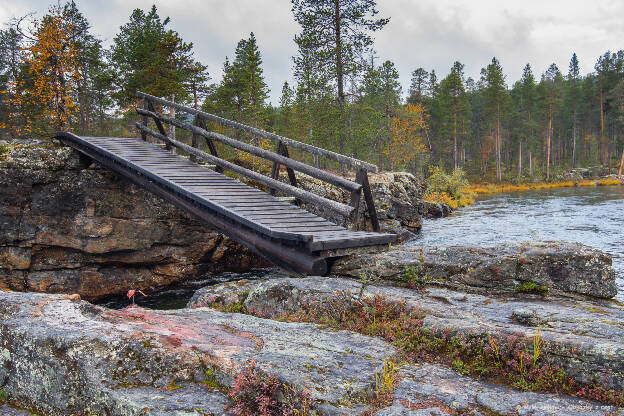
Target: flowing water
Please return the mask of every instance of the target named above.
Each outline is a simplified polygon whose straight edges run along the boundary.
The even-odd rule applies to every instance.
[[[613,256],[613,264],[618,276],[619,293],[617,299],[624,300],[624,195],[624,186],[590,187],[566,188],[497,194],[479,199],[471,206],[457,210],[452,216],[443,219],[425,220],[421,233],[407,244],[436,246],[453,245],[470,245],[493,246],[501,242],[514,242],[539,239],[576,241],[603,250]],[[147,293],[147,297],[135,296],[136,303],[141,306],[156,309],[174,309],[183,308],[196,290],[202,287],[226,281],[261,278],[270,270],[253,270],[245,273],[222,273],[200,280],[183,282],[175,286]],[[124,308],[132,302],[121,295],[98,302],[102,306],[114,308]]]
[[[579,242],[603,250],[613,256],[613,263],[618,279],[619,293],[617,298],[624,301],[624,186],[562,188],[497,194],[478,199],[473,206],[459,209],[450,217],[432,220],[425,220],[422,229],[417,238],[412,240],[407,244],[414,245],[440,246],[447,245],[470,245],[493,246],[501,242],[515,242],[540,239],[545,240],[562,240]]]

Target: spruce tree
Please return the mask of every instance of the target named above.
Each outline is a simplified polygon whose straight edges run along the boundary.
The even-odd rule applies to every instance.
[[[412,72],[412,76],[411,81],[409,92],[408,103],[415,105],[416,104],[422,104],[428,77],[429,75],[427,71],[422,68],[418,68]]]
[[[496,175],[498,180],[502,180],[502,161],[501,157],[502,137],[502,121],[505,115],[505,109],[508,99],[508,93],[503,70],[498,60],[494,57],[489,65],[481,70],[481,80],[484,86],[483,90],[483,94],[485,98],[486,108],[490,121],[490,127],[493,134],[495,144],[496,166]]]

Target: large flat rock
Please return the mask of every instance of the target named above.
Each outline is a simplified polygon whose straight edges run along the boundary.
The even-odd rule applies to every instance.
[[[617,416],[624,413],[615,407],[576,398],[554,394],[523,392],[463,376],[448,368],[434,364],[407,365],[400,370],[400,381],[393,394],[394,400],[393,404],[377,412],[374,416],[426,416],[455,414],[476,415],[561,416],[602,416],[606,415]]]
[[[117,415],[161,414],[222,414],[226,398],[222,392],[212,390],[203,384],[208,374],[210,383],[230,387],[236,375],[250,359],[255,359],[260,368],[275,374],[285,383],[304,388],[316,404],[321,405],[328,414],[343,414],[337,407],[356,406],[372,394],[376,365],[396,354],[394,348],[381,340],[346,331],[323,332],[316,325],[280,322],[242,314],[224,313],[206,309],[183,310],[167,312],[133,308],[117,311],[97,307],[71,296],[2,292],[0,299],[0,386],[13,402],[44,413],[68,415],[78,413]]]
[[[240,282],[201,289],[189,303],[190,307],[219,304],[226,304],[242,300],[247,310],[254,315],[273,318],[295,313],[302,308],[322,308],[333,300],[352,299],[355,303],[359,297],[382,297],[389,302],[403,305],[415,313],[424,314],[423,327],[440,332],[447,332],[466,339],[491,336],[504,342],[509,339],[519,339],[531,346],[539,324],[543,343],[541,362],[562,368],[567,375],[583,385],[596,384],[612,389],[624,390],[624,309],[614,302],[578,300],[530,295],[503,296],[493,297],[441,288],[412,289],[382,286],[369,286],[362,289],[361,283],[348,279],[316,277],[298,278],[277,277],[269,280]]]
[[[453,246],[443,247],[410,247],[400,246],[384,253],[360,254],[339,259],[332,267],[332,275],[358,277],[363,273],[375,278],[406,283],[413,279],[422,282],[432,282],[440,286],[489,294],[509,294],[521,289],[523,282],[545,287],[551,294],[571,296],[589,296],[599,298],[612,298],[618,293],[611,257],[604,252],[578,243],[540,241],[514,244],[501,244],[494,247]]]

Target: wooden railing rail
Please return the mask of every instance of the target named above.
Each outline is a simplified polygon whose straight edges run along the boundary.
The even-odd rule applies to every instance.
[[[138,91],[137,96],[143,99],[143,106],[135,110],[141,115],[142,123],[135,123],[144,141],[149,135],[163,141],[167,149],[178,148],[188,153],[193,161],[199,159],[214,163],[218,172],[231,171],[258,182],[268,187],[272,194],[279,191],[296,198],[297,202],[302,201],[314,204],[338,213],[344,217],[346,222],[352,222],[354,228],[359,229],[361,211],[360,207],[362,194],[371,222],[371,228],[375,231],[380,231],[373,198],[368,179],[368,172],[378,170],[375,165],[289,139],[166,100]],[[324,156],[341,163],[356,168],[355,182],[290,158],[288,146],[306,151],[318,156]],[[214,141],[216,141],[272,162],[273,166],[270,177],[261,174],[227,161],[219,157]],[[327,183],[346,190],[351,194],[350,205],[328,199],[297,187],[296,170]],[[276,141],[276,152],[260,148],[218,133],[207,130],[204,120],[212,121],[247,132],[247,133]],[[184,129],[192,133],[192,147],[167,136],[163,123]],[[173,108],[195,116],[192,123],[157,113],[154,103]],[[286,166],[290,185],[278,181],[280,165]],[[203,137],[207,143],[210,154],[199,150],[199,137]],[[158,131],[151,130],[147,127],[149,118],[154,121]]]
[[[138,91],[136,95],[140,98],[147,99],[148,101],[179,110],[188,114],[232,128],[244,131],[254,136],[260,137],[274,141],[276,143],[281,142],[285,145],[319,156],[333,160],[343,165],[352,167],[356,170],[363,169],[369,172],[378,172],[378,167],[370,163],[334,152],[288,138],[234,121],[230,120],[199,110]]]

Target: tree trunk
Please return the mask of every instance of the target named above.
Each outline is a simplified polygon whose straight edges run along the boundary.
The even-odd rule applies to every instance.
[[[342,42],[341,35],[340,3],[340,0],[334,0],[334,28],[335,32],[336,54],[336,67],[337,77],[338,99],[339,105],[342,107],[344,104],[344,98],[343,64],[343,60],[341,46]]]
[[[600,148],[600,154],[601,164],[604,166],[606,162],[605,158],[606,148],[605,144],[604,127],[604,111],[603,94],[602,77],[600,77],[599,95],[600,99],[600,123],[601,127]]]
[[[546,154],[546,179],[549,180],[550,178],[549,173],[550,162],[551,144],[551,140],[552,118],[552,105],[550,105],[549,112],[549,120],[547,134],[547,141],[546,145],[547,149]]]
[[[458,160],[457,147],[457,114],[455,110],[454,112],[454,151],[453,149],[454,155],[454,170],[458,169]]]
[[[502,179],[501,152],[501,143],[500,120],[500,108],[499,110],[498,115],[496,122],[496,141],[497,163],[497,177],[500,182]]]
[[[618,172],[618,176],[622,175],[622,173],[624,165],[624,149],[623,147],[621,158]]]
[[[520,180],[522,172],[522,140],[520,140],[519,143],[519,154],[518,173],[518,179]]]
[[[575,168],[576,160],[576,155],[577,125],[577,110],[575,107],[574,111],[573,122],[573,137],[572,158],[572,168]]]

